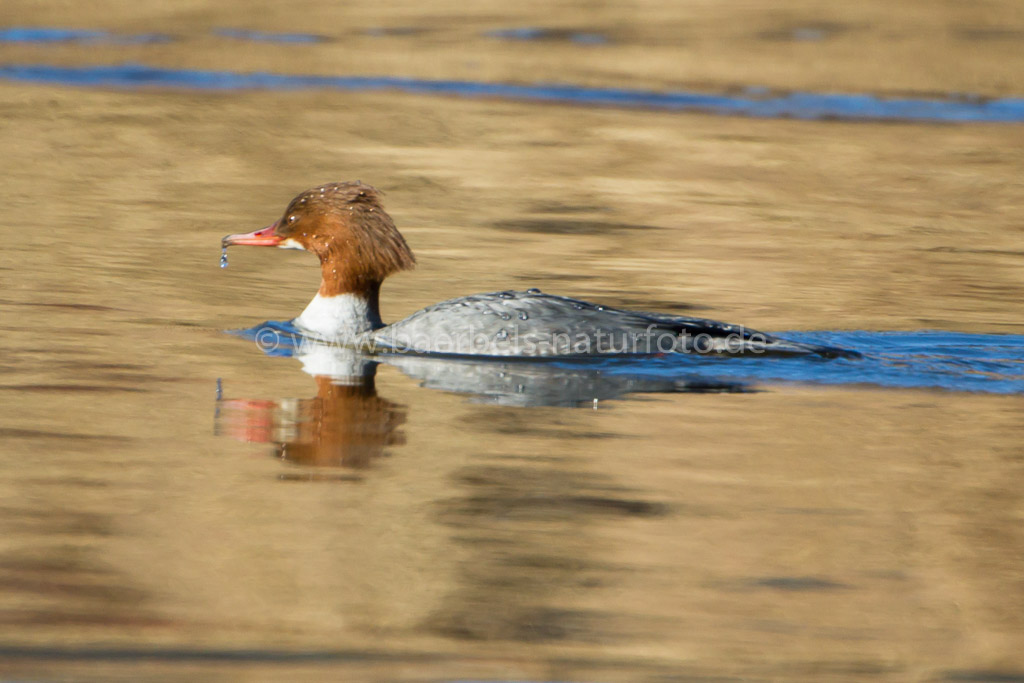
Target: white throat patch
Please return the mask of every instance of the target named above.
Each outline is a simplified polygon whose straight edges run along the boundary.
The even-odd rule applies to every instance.
[[[302,331],[308,333],[312,336],[329,340],[348,339],[383,326],[377,311],[371,311],[368,301],[363,297],[349,293],[325,297],[318,293],[305,309],[292,323]]]
[[[298,242],[292,238],[287,238],[281,242],[278,246],[278,248],[289,249],[301,250],[305,251],[305,248]]]

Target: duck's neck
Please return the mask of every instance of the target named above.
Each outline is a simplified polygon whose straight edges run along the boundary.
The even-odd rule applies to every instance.
[[[323,268],[324,278],[316,296],[292,323],[297,327],[313,336],[332,340],[353,338],[384,326],[379,313],[379,298],[380,282],[375,281],[355,283],[347,283],[338,279],[326,263]]]

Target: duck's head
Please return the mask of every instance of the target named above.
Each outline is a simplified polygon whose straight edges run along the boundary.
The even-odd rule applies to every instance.
[[[343,293],[368,293],[379,288],[380,283],[390,274],[415,267],[415,258],[390,216],[382,209],[381,192],[370,186],[357,181],[325,184],[301,193],[290,202],[281,219],[266,227],[250,233],[229,235],[222,239],[222,247],[238,245],[263,246],[305,250],[316,254],[321,262],[323,277],[320,294],[327,297]]]

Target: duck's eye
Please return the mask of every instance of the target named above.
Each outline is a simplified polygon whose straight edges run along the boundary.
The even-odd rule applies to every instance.
[[[288,215],[287,222],[290,224],[294,223],[298,218],[297,215],[293,214],[289,216]]]

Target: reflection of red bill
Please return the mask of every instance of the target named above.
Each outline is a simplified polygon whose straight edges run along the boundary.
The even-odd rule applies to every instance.
[[[221,426],[225,434],[237,440],[258,443],[271,443],[274,423],[274,412],[277,408],[276,402],[264,400],[231,399],[220,402],[221,418]]]
[[[277,223],[275,223],[250,233],[227,235],[222,240],[222,247],[239,245],[258,246],[278,246],[282,242],[284,238],[275,234]]]

